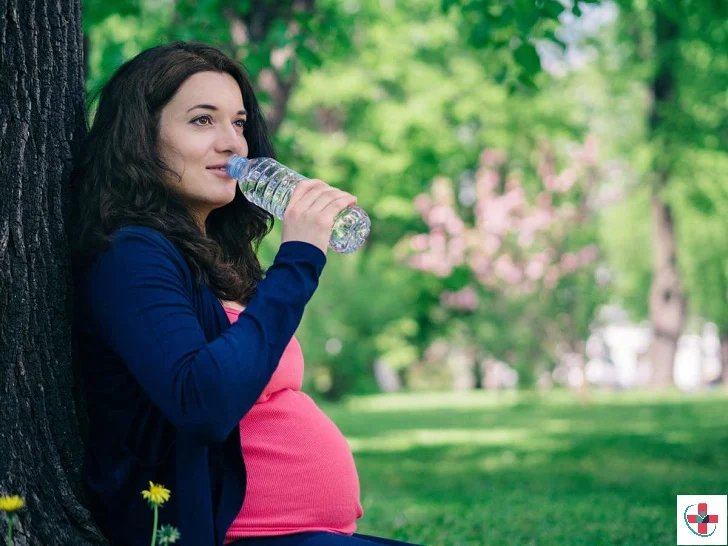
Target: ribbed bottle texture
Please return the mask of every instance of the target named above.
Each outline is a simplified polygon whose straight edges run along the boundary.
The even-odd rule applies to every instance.
[[[249,201],[281,219],[289,202],[295,185],[306,178],[271,158],[266,157],[249,159],[234,155],[227,162],[226,169],[231,176],[236,179],[242,192]],[[329,243],[330,248],[339,253],[352,253],[362,245],[370,233],[370,219],[362,209],[356,206],[351,206],[340,212],[335,219]]]

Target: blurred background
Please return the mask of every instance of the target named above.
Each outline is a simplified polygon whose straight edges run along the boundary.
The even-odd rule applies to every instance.
[[[367,245],[352,256],[328,255],[328,265],[298,333],[306,359],[306,391],[321,402],[349,439],[360,469],[365,516],[359,530],[433,544],[672,544],[675,494],[727,492],[728,244],[724,220],[728,214],[728,5],[722,0],[83,0],[87,92],[92,95],[121,63],[145,48],[174,39],[199,40],[218,46],[244,63],[263,103],[281,162],[351,192],[373,220]],[[280,242],[279,225],[260,251],[265,266],[271,263]]]

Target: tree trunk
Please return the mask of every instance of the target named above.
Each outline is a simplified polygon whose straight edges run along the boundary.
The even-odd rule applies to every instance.
[[[650,350],[650,359],[652,367],[652,386],[665,387],[673,384],[673,369],[678,341],[684,322],[685,300],[677,268],[674,227],[670,207],[656,196],[652,196],[652,208],[654,229],[655,267],[650,296],[650,313],[653,330],[653,339]]]
[[[66,232],[70,193],[68,184],[74,147],[84,132],[83,54],[80,0],[0,0],[0,197],[0,493],[23,495],[28,506],[20,512],[15,544],[48,545],[72,545],[105,544],[81,501],[79,474],[82,446],[74,401],[74,376],[71,326],[72,296],[68,238]]]
[[[728,386],[728,330],[723,329],[720,333],[720,351],[721,373],[721,377],[723,385]]]
[[[485,389],[485,377],[483,371],[483,357],[479,354],[473,358],[472,372],[473,378],[472,376],[473,388],[475,390],[481,390]]]
[[[654,335],[650,351],[650,359],[652,367],[652,386],[665,387],[673,384],[673,369],[678,340],[684,323],[685,300],[677,264],[675,230],[671,208],[665,200],[664,191],[669,183],[672,159],[666,140],[669,130],[665,125],[665,114],[668,108],[674,107],[676,90],[674,72],[677,55],[677,41],[679,34],[679,26],[657,8],[655,14],[655,45],[656,69],[652,84],[652,107],[649,120],[650,136],[654,149],[655,157],[654,182],[652,186],[652,215],[655,255],[649,310]]]

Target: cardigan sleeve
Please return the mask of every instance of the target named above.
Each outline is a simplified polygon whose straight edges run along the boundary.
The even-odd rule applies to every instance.
[[[115,235],[111,248],[101,254],[89,273],[86,284],[87,307],[92,329],[101,340],[120,357],[145,392],[177,429],[205,442],[222,442],[252,406],[269,381],[285,348],[300,322],[306,304],[313,295],[326,260],[324,253],[313,245],[301,242],[289,242],[282,244],[272,266],[238,320],[214,340],[208,343],[192,303],[189,272],[169,241],[157,232],[147,229],[122,229]]]

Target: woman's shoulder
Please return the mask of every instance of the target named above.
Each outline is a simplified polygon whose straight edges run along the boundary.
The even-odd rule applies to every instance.
[[[162,249],[171,254],[178,255],[180,254],[176,247],[169,238],[160,231],[150,227],[141,225],[127,225],[118,229],[111,234],[111,248],[127,248],[131,247],[135,250],[146,248],[153,249]]]
[[[188,276],[190,272],[182,255],[176,247],[162,232],[150,227],[139,225],[128,225],[118,229],[111,234],[109,246],[95,258],[96,268],[107,266],[116,267],[122,264],[127,268],[131,265],[135,268],[154,268],[172,263],[181,275]]]
[[[127,242],[141,244],[154,244],[175,249],[170,240],[161,232],[151,227],[140,225],[127,225],[117,229],[111,235],[112,245],[122,242]]]

